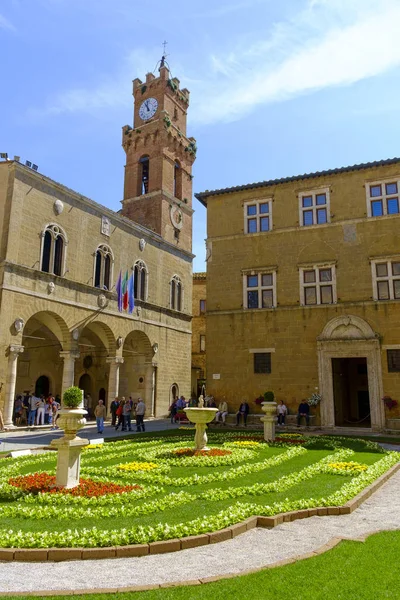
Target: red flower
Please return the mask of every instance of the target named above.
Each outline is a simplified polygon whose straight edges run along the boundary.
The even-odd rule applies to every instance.
[[[223,450],[214,448],[210,450],[196,450],[189,448],[184,448],[178,449],[172,453],[180,457],[185,456],[209,456],[213,457],[218,456],[224,456],[232,454],[232,452],[228,450]]]
[[[56,477],[45,473],[35,473],[31,475],[13,477],[8,480],[9,484],[22,489],[27,492],[35,494],[47,492],[48,493],[56,493],[69,494],[75,496],[96,497],[108,494],[113,494],[129,492],[138,489],[143,489],[138,485],[128,485],[124,486],[109,482],[98,482],[88,479],[80,479],[79,485],[73,488],[68,489],[56,486]]]

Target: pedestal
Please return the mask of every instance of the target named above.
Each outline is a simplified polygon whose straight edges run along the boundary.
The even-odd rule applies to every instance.
[[[264,439],[267,441],[275,441],[275,428],[276,408],[277,404],[274,402],[263,402],[262,405],[262,409],[265,414],[260,419],[264,426]]]
[[[206,445],[208,440],[206,432],[206,424],[202,423],[196,423],[195,428],[195,449],[196,451],[203,450],[207,450]]]
[[[89,440],[85,439],[77,438],[73,440],[69,440],[64,437],[60,439],[51,441],[51,445],[57,448],[58,452],[57,460],[56,483],[57,486],[65,488],[73,488],[79,485],[80,471],[80,456],[82,447],[83,447],[89,444]]]
[[[89,444],[89,440],[80,438],[76,435],[78,430],[84,427],[86,420],[84,417],[87,413],[86,409],[78,408],[70,409],[64,408],[59,411],[58,425],[65,431],[65,435],[61,439],[53,440],[50,445],[58,449],[56,477],[56,485],[65,488],[72,488],[79,485],[80,469],[80,459],[81,449]]]

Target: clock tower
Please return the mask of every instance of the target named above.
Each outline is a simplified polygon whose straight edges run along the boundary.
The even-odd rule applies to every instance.
[[[172,78],[162,58],[158,78],[149,72],[144,83],[139,79],[133,80],[134,111],[133,128],[128,125],[124,126],[122,132],[122,144],[126,154],[124,190],[124,198],[122,202],[122,215],[161,235],[163,239],[189,252],[192,248],[192,166],[196,157],[196,143],[194,138],[188,138],[186,134],[186,119],[189,102],[189,91],[185,88],[180,90],[178,78]]]

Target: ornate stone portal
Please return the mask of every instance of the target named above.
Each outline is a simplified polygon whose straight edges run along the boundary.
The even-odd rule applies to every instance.
[[[385,424],[384,406],[381,400],[383,393],[381,362],[381,348],[379,335],[373,331],[369,324],[361,318],[352,315],[337,317],[328,322],[322,333],[317,339],[319,379],[319,389],[323,399],[320,405],[322,427],[329,428],[335,427],[335,414],[333,385],[332,358],[350,358],[365,357],[367,361],[368,385],[372,430],[378,431],[383,429]]]

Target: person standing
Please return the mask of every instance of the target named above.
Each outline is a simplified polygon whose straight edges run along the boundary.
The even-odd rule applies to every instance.
[[[285,417],[287,413],[287,408],[283,401],[284,400],[280,400],[278,405],[277,408],[278,421],[278,425],[283,426],[285,425]]]
[[[138,401],[136,408],[136,422],[137,432],[141,431],[145,432],[144,417],[146,409],[145,403],[143,402],[142,398],[139,398]]]
[[[36,424],[39,425],[44,425],[45,423],[45,405],[44,396],[41,396],[38,403],[37,404],[37,415]]]
[[[102,399],[100,399],[95,409],[95,415],[97,427],[97,433],[102,434],[104,430],[104,419],[106,415],[106,408]]]
[[[119,400],[117,396],[111,403],[110,408],[112,418],[111,423],[112,427],[116,425],[117,415],[117,410],[119,406]]]
[[[218,407],[218,411],[215,416],[215,421],[218,423],[221,417],[221,421],[225,426],[226,417],[228,414],[228,407],[227,402],[224,400],[219,403]]]
[[[247,426],[247,417],[249,413],[249,404],[245,401],[243,401],[240,406],[238,411],[236,414],[236,425],[239,426],[240,417],[243,416],[244,426]]]
[[[114,429],[118,432],[120,425],[122,430],[123,426],[123,408],[125,403],[125,399],[123,396],[116,411],[116,417],[118,417],[118,420]]]
[[[131,424],[131,413],[132,409],[130,401],[128,401],[130,400],[126,401],[123,407],[122,417],[123,417],[122,431],[127,431],[128,428],[131,432],[132,431]]]
[[[37,397],[32,393],[31,392],[28,399],[29,407],[28,422],[28,426],[30,425],[34,426],[35,424],[35,420],[40,399]]]

